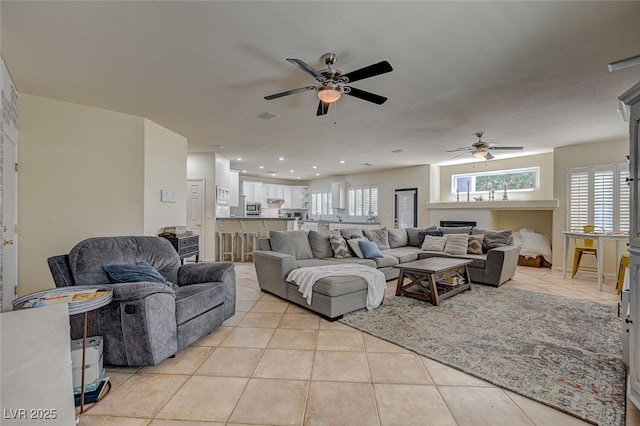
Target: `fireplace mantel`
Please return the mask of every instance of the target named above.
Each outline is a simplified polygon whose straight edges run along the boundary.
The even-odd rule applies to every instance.
[[[462,209],[467,210],[471,209],[492,210],[554,210],[558,208],[559,202],[555,200],[525,200],[503,201],[489,201],[467,202],[432,202],[426,204],[426,210],[445,210]]]

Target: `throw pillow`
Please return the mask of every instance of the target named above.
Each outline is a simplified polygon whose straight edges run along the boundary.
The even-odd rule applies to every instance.
[[[436,226],[432,226],[424,229],[420,228],[406,228],[406,230],[408,237],[408,245],[411,246],[420,247],[419,240],[419,232],[424,231],[431,231],[436,230]]]
[[[307,233],[304,231],[300,230],[298,231],[270,231],[269,234],[272,250],[280,253],[292,255],[296,260],[309,259],[313,258],[312,250],[309,241]]]
[[[320,231],[310,230],[308,234],[309,245],[310,245],[313,257],[316,258],[322,258],[333,257],[334,254],[330,242],[330,235],[328,231]]]
[[[483,242],[483,250],[487,251],[494,248],[510,245],[512,240],[512,230],[502,230],[500,231],[485,231],[485,236]]]
[[[160,273],[149,264],[145,262],[139,262],[136,264],[114,264],[102,266],[112,284],[113,283],[149,282],[163,283],[171,286]]]
[[[426,235],[422,244],[421,249],[427,251],[435,251],[442,252],[444,249],[447,241],[445,237],[441,236],[434,236]]]
[[[346,241],[338,231],[330,231],[330,242],[334,257],[336,258],[340,258],[353,257],[347,245]]]
[[[363,257],[367,259],[382,258],[383,256],[379,249],[377,244],[373,241],[369,241],[359,240],[358,243],[361,250],[363,254]]]
[[[468,245],[468,241],[469,235],[465,234],[449,234],[445,236],[446,240],[446,244],[444,249],[444,253],[455,255],[462,255],[467,254]]]
[[[340,233],[344,236],[352,236],[354,235],[358,237],[364,237],[363,232],[362,234],[362,229],[358,228],[342,228],[344,229],[340,229]]]
[[[364,238],[354,238],[347,240],[347,243],[350,248],[356,256],[360,258],[364,258],[364,255],[360,247],[359,242],[362,241],[367,242],[369,241]]]
[[[423,243],[425,236],[440,236],[438,237],[444,236],[442,232],[438,230],[427,230],[423,231],[420,231],[418,235],[418,246],[421,247]]]
[[[371,230],[368,229],[363,231],[364,236],[369,240],[373,242],[377,245],[380,250],[385,250],[390,249],[390,245],[388,235],[388,231],[386,227],[381,229]]]
[[[472,230],[472,226],[461,226],[459,227],[438,227],[438,230],[442,232],[444,235],[451,234],[470,234]]]
[[[475,235],[470,235],[468,238],[468,246],[467,253],[470,254],[483,254],[482,247],[482,243],[484,238],[484,234],[477,234]]]
[[[405,228],[395,229],[387,228],[389,244],[390,248],[394,248],[403,247],[409,245],[407,232]]]

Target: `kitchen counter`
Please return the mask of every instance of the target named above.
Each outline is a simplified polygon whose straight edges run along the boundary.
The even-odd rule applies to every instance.
[[[319,220],[310,219],[306,220],[301,220],[301,223],[311,222],[312,223],[321,223],[338,224],[361,225],[380,225],[380,222],[374,221],[353,221],[325,220]]]
[[[218,221],[233,221],[231,220],[240,221],[282,221],[280,220],[289,221],[293,221],[297,218],[281,217],[274,218],[255,216],[253,217],[220,217],[215,219]]]

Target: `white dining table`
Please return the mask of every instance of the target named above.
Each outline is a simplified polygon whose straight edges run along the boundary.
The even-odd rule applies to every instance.
[[[568,254],[570,242],[571,239],[590,239],[595,241],[598,254],[597,259],[598,288],[601,292],[603,283],[604,259],[604,240],[614,240],[616,243],[616,255],[615,253],[616,264],[619,264],[621,250],[620,249],[620,243],[624,242],[628,242],[629,237],[628,234],[595,232],[593,233],[573,231],[563,231],[564,237],[563,270],[563,279],[566,278],[566,271]]]

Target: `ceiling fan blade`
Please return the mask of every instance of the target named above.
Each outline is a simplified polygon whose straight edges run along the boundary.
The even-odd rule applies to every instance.
[[[494,158],[496,158],[489,152],[487,152],[485,158],[485,160],[490,160]]]
[[[374,103],[380,105],[387,101],[387,98],[382,96],[365,91],[351,87],[349,87],[350,91],[344,94],[356,97],[360,99]]]
[[[524,148],[521,146],[493,146],[488,148],[488,149],[493,150],[521,150]]]
[[[392,66],[387,61],[384,61],[359,69],[343,75],[341,76],[347,78],[349,82],[353,82],[364,79],[376,76],[382,74],[390,72],[393,70]]]
[[[456,155],[453,156],[448,159],[450,160],[461,157],[465,155],[467,155],[467,153],[466,152]],[[453,152],[451,151],[446,151],[449,152]]]
[[[461,148],[456,148],[451,150],[447,150],[446,152],[450,152],[465,151],[471,151],[474,149],[471,147],[459,147]]]
[[[313,77],[318,79],[325,80],[326,78],[316,70],[312,67],[303,61],[299,59],[291,58],[287,58],[286,60],[291,63],[299,67],[299,68],[313,76]]]
[[[290,95],[315,89],[315,86],[307,86],[305,87],[304,87],[287,91],[270,95],[264,97],[264,99],[269,100],[270,100]]]
[[[318,107],[316,115],[318,116],[325,115],[328,113],[329,103],[324,103],[326,102],[319,101]]]

